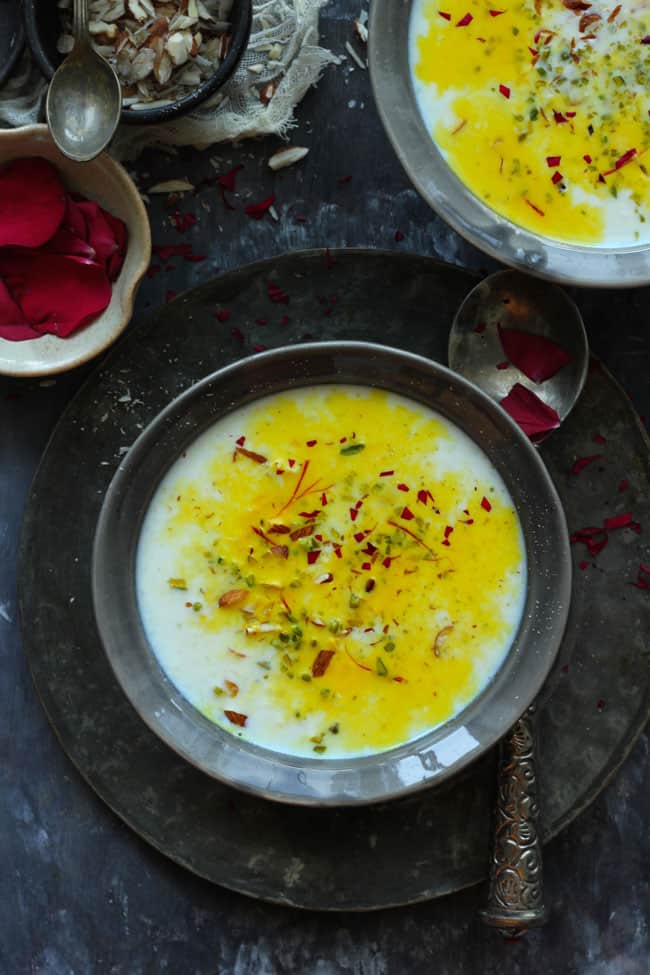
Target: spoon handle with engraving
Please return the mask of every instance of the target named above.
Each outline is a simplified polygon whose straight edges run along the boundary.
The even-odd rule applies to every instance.
[[[538,797],[538,785],[535,763],[535,707],[533,703],[501,741],[499,758],[497,798],[487,904],[480,914],[485,924],[496,928],[507,938],[521,938],[529,928],[543,925],[546,919],[543,897],[541,825]]]

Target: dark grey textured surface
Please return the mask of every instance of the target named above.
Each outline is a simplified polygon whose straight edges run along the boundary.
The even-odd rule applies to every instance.
[[[256,903],[195,878],[156,853],[124,827],[76,774],[50,731],[29,677],[18,630],[14,573],[19,524],[28,485],[54,420],[83,376],[79,373],[50,385],[0,381],[0,662],[2,677],[0,789],[0,972],[4,975],[158,975],[404,975],[538,975],[647,975],[650,950],[650,856],[647,735],[643,738],[608,789],[584,815],[546,848],[546,876],[552,913],[550,925],[518,945],[503,945],[475,919],[481,895],[477,888],[417,907],[363,916],[322,916]],[[413,250],[485,271],[495,267],[438,221],[410,188],[393,157],[372,108],[367,74],[347,66],[330,71],[300,107],[301,126],[291,141],[312,147],[305,162],[273,177],[264,165],[277,140],[201,154],[183,153],[175,159],[150,158],[137,167],[154,179],[193,174],[196,180],[214,173],[208,157],[216,157],[223,172],[240,160],[246,164],[238,182],[248,202],[261,199],[275,186],[282,221],[255,223],[240,213],[225,213],[214,188],[180,207],[195,210],[200,224],[185,238],[170,227],[163,200],[155,199],[150,210],[156,241],[193,241],[196,253],[209,255],[203,265],[173,261],[176,269],[145,282],[139,298],[139,315],[163,302],[167,288],[179,291],[220,269],[299,247],[355,244]],[[650,288],[632,292],[577,292],[592,346],[628,390],[640,414],[650,414],[648,305]],[[352,35],[350,21],[358,9],[339,3],[324,11],[324,38],[338,52]],[[631,628],[623,603],[617,616],[622,634]],[[75,471],[61,471],[61,492]],[[318,336],[321,316],[314,315],[313,333]],[[393,240],[397,228],[406,235],[402,244]],[[66,543],[66,525],[61,525],[61,545]],[[264,342],[262,326],[254,340]],[[647,547],[647,525],[640,540]]]

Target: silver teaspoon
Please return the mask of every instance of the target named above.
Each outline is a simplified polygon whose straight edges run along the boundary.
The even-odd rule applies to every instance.
[[[121,87],[113,68],[93,50],[88,32],[88,0],[74,0],[73,30],[75,41],[74,48],[57,70],[49,86],[46,103],[46,114],[51,135],[59,150],[72,160],[81,162],[93,159],[108,145],[119,123],[122,101]]]
[[[583,322],[577,307],[562,289],[515,271],[502,271],[487,277],[467,295],[456,314],[449,337],[448,356],[450,367],[483,388],[494,399],[500,402],[516,381],[524,385],[555,409],[562,421],[567,417],[582,392],[588,370],[589,348]],[[544,904],[541,817],[536,766],[535,703],[527,710],[500,743],[497,778],[497,794],[486,906],[479,914],[486,925],[497,928],[508,939],[521,938],[530,928],[544,925],[547,915]],[[497,329],[498,325],[542,335],[562,346],[571,356],[571,362],[542,384],[534,383],[512,365],[503,370],[496,368],[505,358]]]

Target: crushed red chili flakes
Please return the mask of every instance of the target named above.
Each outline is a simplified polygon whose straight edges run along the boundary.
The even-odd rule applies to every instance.
[[[593,454],[595,455],[590,455],[577,459],[572,466],[570,473],[575,476],[587,467],[596,461],[602,458],[603,454]]]
[[[270,196],[255,204],[250,204],[245,207],[245,213],[253,219],[258,220],[262,219],[273,205],[276,199],[275,195],[271,194]]]

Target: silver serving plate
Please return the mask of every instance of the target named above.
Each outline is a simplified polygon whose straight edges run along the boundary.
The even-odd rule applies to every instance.
[[[510,266],[562,283],[598,287],[630,287],[650,284],[650,244],[613,248],[568,244],[525,230],[485,205],[453,172],[434,143],[420,115],[411,79],[408,46],[412,0],[374,0],[371,5],[368,47],[370,73],[375,97],[381,119],[394,148],[413,185],[436,212],[459,233],[478,248]]]
[[[112,480],[99,517],[93,554],[92,583],[95,614],[103,644],[118,681],[140,716],[158,736],[185,759],[214,778],[267,798],[305,805],[355,805],[397,797],[446,780],[497,743],[537,695],[553,663],[565,629],[571,592],[571,565],[567,530],[562,506],[539,454],[511,419],[478,388],[442,366],[417,355],[364,342],[324,342],[282,348],[234,363],[194,385],[165,408],[137,439]],[[279,391],[324,383],[350,383],[384,388],[430,406],[459,427],[482,448],[504,480],[520,517],[528,566],[526,598],[522,621],[506,660],[486,689],[452,720],[409,743],[372,756],[346,759],[298,758],[246,742],[209,721],[185,699],[164,674],[148,642],[139,616],[135,585],[135,560],[141,524],[156,486],[184,449],[222,416],[250,402]]]

